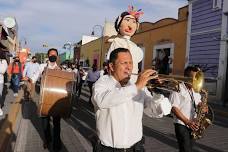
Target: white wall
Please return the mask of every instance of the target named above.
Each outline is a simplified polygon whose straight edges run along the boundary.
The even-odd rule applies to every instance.
[[[98,39],[98,37],[92,36],[83,35],[82,38],[82,45],[83,45],[92,41]]]

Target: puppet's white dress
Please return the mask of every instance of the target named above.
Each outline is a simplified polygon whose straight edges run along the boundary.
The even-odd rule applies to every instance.
[[[137,46],[134,42],[131,41],[129,36],[124,36],[122,37],[118,37],[114,39],[113,40],[111,45],[107,54],[107,60],[109,60],[110,54],[114,49],[119,48],[125,48],[129,50],[132,56],[133,62],[133,68],[132,73],[134,74],[138,74],[138,69],[139,71],[138,64],[139,63],[142,61],[143,57],[143,52],[141,48]],[[136,82],[137,78],[137,75],[132,75],[131,78],[131,82]]]

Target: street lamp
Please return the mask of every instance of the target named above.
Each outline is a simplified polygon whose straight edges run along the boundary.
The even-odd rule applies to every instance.
[[[93,28],[93,30],[91,34],[92,35],[94,36],[95,34],[95,28],[98,27],[101,29],[101,38],[100,36],[101,40],[101,47],[100,60],[100,68],[102,64],[102,59],[103,45],[103,37],[104,27],[101,25],[94,25]]]

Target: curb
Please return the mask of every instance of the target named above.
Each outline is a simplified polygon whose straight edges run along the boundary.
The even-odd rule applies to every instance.
[[[8,146],[9,148],[12,140],[13,142],[13,138],[15,138],[16,134],[17,127],[16,122],[17,124],[17,118],[18,114],[20,111],[21,104],[20,103],[22,92],[20,92],[18,97],[11,106],[9,112],[7,119],[5,119],[2,125],[0,132],[1,137],[0,140],[0,152],[3,152],[8,150]],[[11,150],[13,150],[13,147],[11,147]]]

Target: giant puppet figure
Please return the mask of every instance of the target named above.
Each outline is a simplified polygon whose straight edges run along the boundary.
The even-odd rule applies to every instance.
[[[142,49],[138,47],[135,43],[130,40],[130,39],[136,32],[139,27],[139,17],[144,13],[140,11],[142,10],[135,10],[133,6],[129,6],[128,9],[128,11],[124,12],[119,16],[117,18],[115,22],[115,28],[118,33],[118,37],[117,37],[113,40],[108,52],[107,56],[107,60],[109,60],[110,53],[115,49],[118,48],[125,48],[129,50],[130,50],[133,60],[133,72],[132,70],[133,75],[131,77],[132,82],[135,82],[137,78],[138,70],[138,63],[142,61],[143,57],[143,53]]]

